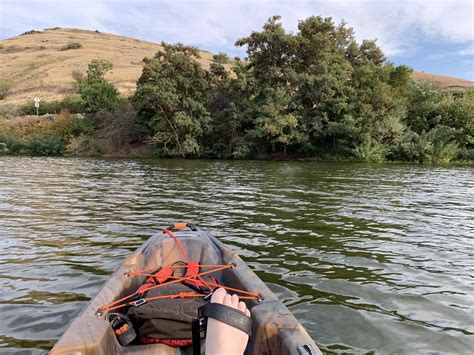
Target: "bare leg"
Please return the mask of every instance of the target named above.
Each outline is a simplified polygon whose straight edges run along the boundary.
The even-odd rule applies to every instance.
[[[242,331],[219,321],[209,317],[207,323],[206,348],[206,355],[242,355],[247,345],[248,339],[248,335]],[[234,308],[238,309],[243,312],[248,316],[250,316],[250,312],[244,303],[239,301],[238,295],[230,295],[222,288],[217,289],[211,297],[211,303],[219,303]]]

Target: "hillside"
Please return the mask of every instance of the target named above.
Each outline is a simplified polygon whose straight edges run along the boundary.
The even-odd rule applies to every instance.
[[[153,55],[163,47],[154,43],[111,34],[75,29],[48,29],[43,31],[18,36],[0,41],[0,78],[9,81],[13,85],[5,99],[0,101],[0,106],[12,104],[21,104],[37,96],[45,100],[59,99],[73,92],[73,71],[85,72],[90,61],[95,58],[101,58],[110,61],[113,65],[113,69],[106,77],[117,87],[123,96],[129,96],[135,89],[136,82],[142,71],[143,59]],[[212,53],[201,51],[201,63],[207,68],[212,60]],[[77,49],[62,50],[67,44],[75,42],[80,43],[82,47]]]
[[[154,43],[127,37],[91,31],[75,29],[48,29],[43,31],[24,34],[15,37],[0,41],[0,78],[11,83],[12,87],[6,97],[0,101],[0,106],[23,104],[37,95],[44,100],[59,99],[73,92],[73,79],[72,75],[74,71],[85,72],[90,61],[95,58],[102,58],[111,62],[114,66],[112,71],[106,75],[108,79],[117,86],[123,96],[129,96],[135,89],[136,81],[141,73],[143,64],[143,58],[152,56],[161,49],[160,45]],[[418,72],[413,72],[413,78],[432,82],[435,87],[442,88],[474,88],[474,82],[437,75]],[[201,50],[201,57],[200,61],[204,67],[208,67],[212,60],[212,54]],[[70,43],[80,43],[82,48],[63,50]]]
[[[463,79],[455,78],[447,76],[433,74],[429,73],[421,72],[414,71],[412,74],[412,78],[420,81],[424,81],[431,82],[434,87],[442,89],[474,89],[474,82]]]

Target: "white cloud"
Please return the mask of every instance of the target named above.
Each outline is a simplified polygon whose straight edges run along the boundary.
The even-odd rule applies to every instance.
[[[421,41],[446,41],[451,43],[464,44],[471,43],[474,39],[474,3],[470,0],[417,0],[368,0],[364,1],[346,0],[315,1],[307,0],[236,0],[232,1],[202,0],[125,1],[99,0],[71,0],[65,1],[53,0],[33,1],[11,0],[2,0],[0,10],[0,36],[5,37],[7,33],[18,33],[34,28],[59,26],[64,27],[76,27],[106,31],[138,37],[158,42],[162,40],[173,42],[178,41],[193,44],[202,48],[236,53],[241,52],[232,45],[237,38],[248,35],[251,31],[260,29],[267,18],[275,14],[282,15],[285,29],[295,31],[298,21],[312,15],[332,16],[336,21],[344,19],[354,28],[358,39],[378,39],[379,44],[387,55],[402,54],[410,54],[416,51]]]
[[[474,56],[474,44],[469,46],[468,46],[458,51],[457,54],[461,56]]]

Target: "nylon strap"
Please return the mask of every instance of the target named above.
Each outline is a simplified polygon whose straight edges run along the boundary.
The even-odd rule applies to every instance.
[[[199,316],[209,317],[215,319],[231,326],[238,329],[251,336],[252,330],[252,321],[249,317],[239,310],[222,304],[214,303],[209,303],[199,308]]]

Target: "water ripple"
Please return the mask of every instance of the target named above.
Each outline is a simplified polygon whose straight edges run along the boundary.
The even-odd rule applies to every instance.
[[[292,311],[324,351],[331,353],[454,353],[471,353],[474,345],[474,170],[469,167],[442,167],[348,164],[158,160],[11,158],[0,158],[0,305],[4,319],[0,324],[0,352],[43,352],[51,347],[121,261],[159,227],[177,220],[188,220],[212,231],[234,248]]]

